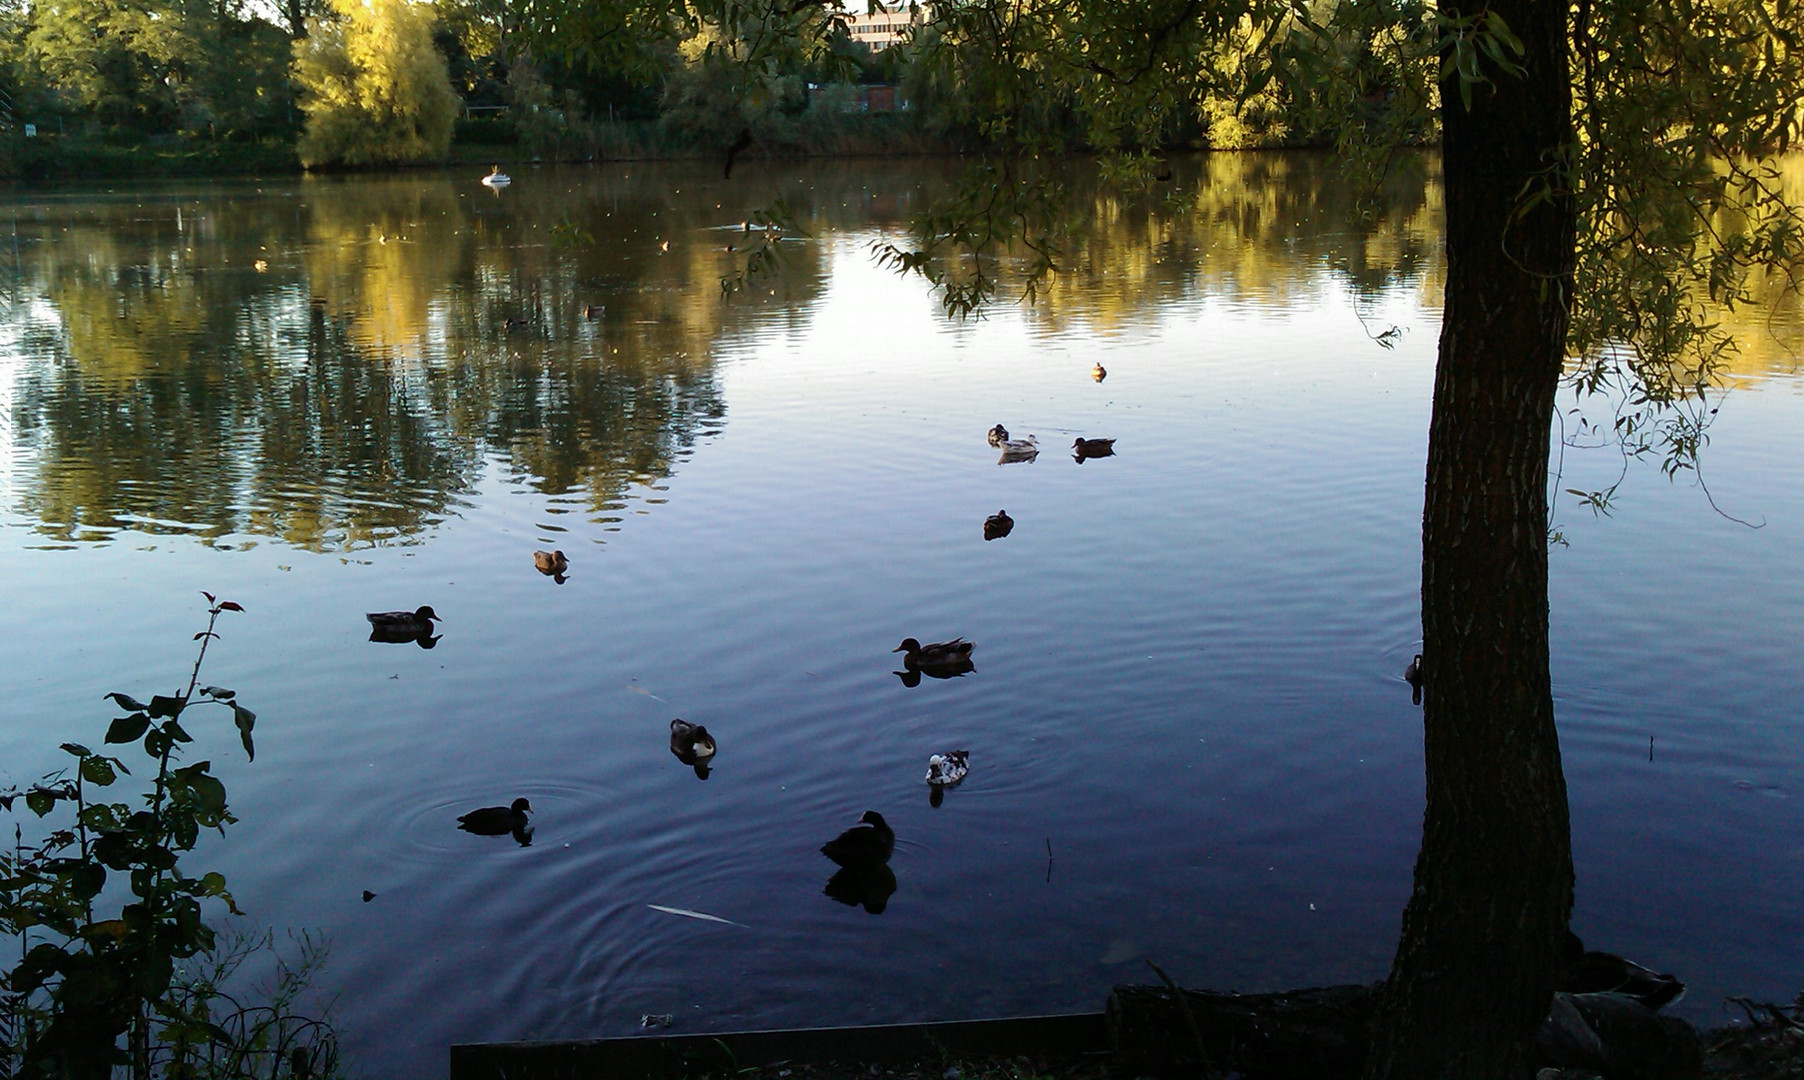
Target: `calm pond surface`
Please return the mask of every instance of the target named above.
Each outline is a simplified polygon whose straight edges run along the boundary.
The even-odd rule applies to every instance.
[[[61,766],[61,740],[98,741],[113,713],[103,693],[178,690],[206,615],[200,589],[237,601],[204,672],[259,713],[257,760],[247,763],[225,716],[193,724],[242,821],[195,856],[227,876],[249,927],[323,929],[333,942],[323,975],[354,1068],[371,1077],[442,1075],[449,1042],[623,1035],[665,1012],[678,1032],[1097,1010],[1112,983],[1148,980],[1147,957],[1187,984],[1248,990],[1379,978],[1389,965],[1418,842],[1423,793],[1419,715],[1399,674],[1418,646],[1419,517],[1439,298],[1439,190],[1429,162],[1395,181],[1382,214],[1359,226],[1331,162],[1244,154],[1190,164],[1154,201],[1080,195],[1092,222],[1064,277],[1033,307],[1001,302],[982,321],[949,322],[923,283],[879,269],[868,251],[954,175],[952,164],[877,162],[746,168],[722,184],[710,164],[523,170],[498,194],[466,175],[131,186],[6,195],[0,331],[0,786]],[[1804,986],[1804,387],[1798,313],[1755,313],[1704,463],[1709,490],[1634,462],[1612,518],[1561,497],[1552,567],[1553,670],[1572,805],[1581,935],[1692,982],[1682,1013],[1715,1022],[1725,993],[1783,1000]],[[834,868],[817,848],[871,807],[895,826],[894,892],[876,915],[822,894]],[[783,194],[804,226],[781,276],[722,303],[748,212]],[[977,642],[974,673],[905,685],[895,644],[963,635]],[[531,846],[458,832],[456,815],[524,795],[537,810]],[[363,613],[427,604],[444,616],[435,648],[371,642]],[[674,716],[707,725],[721,749],[705,782],[668,751]],[[1622,468],[1613,450],[1570,448],[1559,487],[1601,488]],[[935,808],[923,779],[929,754],[968,748],[971,774]],[[1001,465],[983,434],[998,421],[1046,449],[1036,461]],[[1118,438],[1115,457],[1074,463],[1077,435]],[[564,584],[534,571],[537,548],[568,553]],[[1014,532],[986,543],[981,524],[1004,507]]]

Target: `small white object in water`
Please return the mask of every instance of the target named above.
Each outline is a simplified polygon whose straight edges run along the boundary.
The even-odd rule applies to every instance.
[[[939,787],[956,786],[968,773],[968,752],[963,750],[955,750],[930,756],[926,778],[927,784]]]
[[[717,916],[697,911],[655,904],[647,904],[649,908],[662,912],[690,918],[741,927],[745,925]]]

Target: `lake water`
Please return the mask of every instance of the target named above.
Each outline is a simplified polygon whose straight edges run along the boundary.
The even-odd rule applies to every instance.
[[[1149,981],[1148,958],[1188,985],[1256,990],[1382,977],[1408,893],[1423,801],[1420,717],[1399,674],[1419,646],[1419,524],[1440,285],[1439,190],[1428,164],[1397,178],[1382,212],[1360,224],[1333,164],[1314,157],[1224,156],[1186,165],[1147,200],[1079,194],[1091,224],[1053,288],[1031,307],[1003,300],[980,321],[949,321],[923,282],[875,266],[869,251],[955,175],[947,162],[744,167],[722,183],[709,163],[525,169],[499,194],[464,174],[9,192],[0,353],[0,786],[61,766],[61,740],[97,742],[114,712],[101,695],[180,690],[208,591],[236,601],[203,672],[259,713],[257,760],[247,764],[226,715],[192,722],[242,821],[194,857],[226,874],[249,927],[323,929],[333,952],[319,980],[363,1076],[438,1076],[450,1042],[624,1035],[667,1012],[674,1033],[1098,1010],[1113,983]],[[1785,1000],[1804,985],[1804,393],[1795,307],[1750,328],[1703,465],[1709,488],[1634,462],[1611,518],[1561,497],[1552,560],[1553,675],[1572,805],[1580,934],[1691,982],[1681,1013],[1714,1023],[1726,993]],[[822,894],[834,867],[817,848],[871,808],[895,826],[894,892],[876,915]],[[808,235],[783,242],[785,270],[724,303],[719,282],[745,253],[747,214],[781,195]],[[961,635],[977,642],[974,673],[906,685],[894,646]],[[458,832],[456,815],[525,795],[537,810],[531,846]],[[370,642],[364,613],[427,604],[444,617],[436,647]],[[705,782],[668,751],[674,716],[707,725],[721,749]],[[1571,448],[1559,487],[1600,488],[1622,467],[1614,451]],[[927,756],[968,748],[970,777],[930,806]],[[1001,465],[984,432],[998,421],[1045,448],[1037,461]],[[1118,438],[1115,456],[1076,464],[1067,448],[1078,435]],[[541,547],[569,555],[562,585],[533,569]],[[1013,534],[986,543],[981,524],[1004,507]]]

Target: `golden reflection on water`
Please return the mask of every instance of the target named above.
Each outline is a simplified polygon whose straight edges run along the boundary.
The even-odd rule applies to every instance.
[[[218,543],[245,533],[313,550],[339,550],[416,539],[473,487],[489,456],[541,493],[575,494],[591,514],[615,514],[632,491],[665,478],[688,447],[726,422],[715,359],[747,330],[808,311],[827,289],[832,238],[899,233],[909,214],[953,181],[955,163],[805,164],[731,186],[686,165],[535,170],[499,196],[461,175],[335,178],[202,188],[165,187],[18,201],[20,243],[11,319],[27,360],[15,369],[10,426],[17,506],[46,538],[102,541],[121,529],[192,534]],[[1146,332],[1177,306],[1208,302],[1307,312],[1330,289],[1371,304],[1403,290],[1424,310],[1439,310],[1441,188],[1432,158],[1407,158],[1376,191],[1353,191],[1326,155],[1221,154],[1180,163],[1172,180],[1138,196],[1073,183],[1079,238],[1025,319],[1042,335],[1120,336]],[[1798,370],[1799,299],[1770,282],[1770,305],[1722,314],[1743,345],[1728,374],[1740,383]],[[785,243],[785,272],[727,303],[718,284],[744,255],[743,218],[778,193],[790,201],[809,236]],[[1788,191],[1804,195],[1804,157],[1782,170]]]

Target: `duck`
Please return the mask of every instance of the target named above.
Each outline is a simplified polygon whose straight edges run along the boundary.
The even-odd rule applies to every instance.
[[[498,165],[494,165],[490,174],[480,180],[483,184],[492,188],[498,188],[511,184],[511,177],[501,171]]]
[[[893,851],[895,840],[894,832],[880,813],[874,810],[865,810],[856,824],[822,846],[820,852],[840,866],[864,866],[887,863]]]
[[[1005,510],[1000,510],[996,513],[987,517],[983,525],[983,537],[987,541],[1008,536],[1012,530],[1015,520],[1007,514]]]
[[[946,642],[937,642],[924,645],[910,637],[903,640],[897,648],[891,651],[904,653],[904,666],[912,670],[962,667],[972,663],[971,656],[975,644],[958,637]]]
[[[375,631],[403,636],[402,640],[432,634],[434,620],[442,621],[430,605],[424,605],[411,612],[405,611],[375,612],[367,613],[366,617]]]
[[[567,557],[561,550],[548,551],[536,550],[533,554],[534,563],[537,570],[542,574],[559,578],[560,582],[569,565]]]
[[[1416,654],[1407,666],[1402,674],[1404,681],[1412,688],[1412,704],[1420,705],[1422,700],[1423,681],[1424,671],[1422,654]]]
[[[711,758],[717,751],[717,742],[704,726],[688,722],[680,718],[675,718],[670,723],[670,750],[683,764],[693,765]]]
[[[457,820],[461,830],[480,835],[501,835],[523,830],[528,823],[531,806],[527,797],[516,798],[508,807],[483,807],[459,816]]]
[[[929,757],[925,782],[935,787],[951,787],[961,782],[968,773],[968,750],[951,750],[941,753],[936,753]]]
[[[1080,437],[1075,440],[1073,445],[1074,457],[1079,463],[1087,459],[1104,457],[1114,455],[1113,446],[1116,440],[1112,438],[1094,438],[1088,439]]]
[[[1003,425],[998,423],[987,432],[988,443],[993,447],[999,448],[1009,441],[1009,433]]]
[[[1103,381],[1107,376],[1108,372],[1100,362],[1096,362],[1092,369],[1091,375],[1094,380],[1099,383]]]
[[[1029,435],[1023,439],[1017,440],[1004,439],[1000,444],[1001,454],[998,464],[1026,461],[1032,461],[1037,457],[1039,450],[1035,436]]]
[[[1621,994],[1632,998],[1649,1009],[1657,1010],[1681,1000],[1686,985],[1674,975],[1656,972],[1642,965],[1615,954],[1586,949],[1581,939],[1568,929],[1562,955],[1562,968],[1556,977],[1555,990],[1571,994]]]

